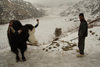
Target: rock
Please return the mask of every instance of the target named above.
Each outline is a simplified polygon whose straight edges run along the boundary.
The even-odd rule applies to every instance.
[[[48,52],[48,49],[46,49],[46,52]]]
[[[52,49],[52,47],[49,47],[49,49]]]
[[[45,50],[45,48],[42,49]]]
[[[98,40],[100,41],[100,36]]]
[[[61,45],[58,43],[55,45],[58,47]]]
[[[69,50],[69,46],[65,46],[67,47],[62,47],[63,51],[68,51]]]
[[[88,31],[91,33],[92,33],[92,30]]]
[[[96,36],[98,36],[97,33]]]
[[[73,47],[77,46],[75,42],[71,47]]]
[[[57,48],[55,45],[53,48]]]
[[[94,33],[96,32],[92,32],[92,35],[96,34]]]

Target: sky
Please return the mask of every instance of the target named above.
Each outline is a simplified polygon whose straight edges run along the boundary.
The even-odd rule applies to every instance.
[[[47,5],[48,6],[53,5],[56,6],[54,5],[65,4],[65,3],[68,4],[75,3],[81,0],[23,0],[26,1],[30,2],[34,4],[36,4]]]

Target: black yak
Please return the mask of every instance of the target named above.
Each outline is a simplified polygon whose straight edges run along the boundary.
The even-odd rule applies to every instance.
[[[27,43],[26,42],[30,40],[28,39],[30,35],[31,32],[34,31],[37,26],[38,26],[39,22],[38,18],[37,21],[38,23],[34,26],[30,24],[23,25],[19,22],[21,21],[15,20],[13,20],[9,22],[9,25],[7,33],[9,44],[11,48],[11,51],[15,53],[16,55],[16,60],[17,62],[20,61],[19,54],[18,48],[19,49],[22,55],[22,60],[25,61],[26,61],[26,59],[24,55],[24,53],[27,49]],[[34,33],[33,32],[33,34],[34,34]]]

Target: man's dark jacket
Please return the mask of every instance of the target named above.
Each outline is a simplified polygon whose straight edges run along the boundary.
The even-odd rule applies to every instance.
[[[87,37],[88,33],[88,25],[86,21],[84,20],[82,21],[81,21],[78,33],[79,38],[80,37]]]

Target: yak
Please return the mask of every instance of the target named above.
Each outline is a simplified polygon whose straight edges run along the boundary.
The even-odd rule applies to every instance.
[[[37,28],[39,24],[39,22],[38,18],[37,21],[38,23],[34,26],[30,24],[22,25],[20,21],[18,20],[11,20],[9,23],[8,30],[7,31],[8,41],[12,52],[16,54],[16,61],[19,62],[20,60],[19,54],[19,50],[20,50],[22,57],[22,61],[26,61],[26,59],[24,55],[24,53],[27,49],[27,41],[29,41],[30,32],[31,34],[33,30],[34,32],[35,28]],[[34,34],[34,33],[33,32],[33,34]]]

